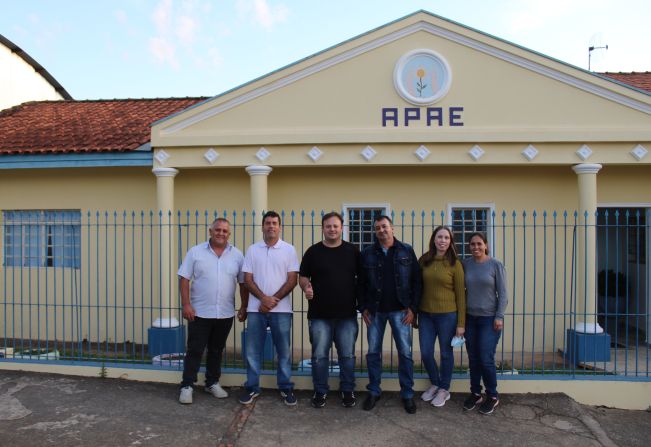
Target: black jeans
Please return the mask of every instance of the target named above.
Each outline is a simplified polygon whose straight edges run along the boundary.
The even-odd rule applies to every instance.
[[[188,322],[188,343],[184,363],[184,368],[181,387],[190,386],[197,381],[197,374],[200,367],[201,361],[204,351],[207,347],[206,374],[206,388],[219,381],[221,373],[221,366],[222,354],[233,323],[233,317],[221,319],[213,318],[203,318],[195,317],[194,321]]]

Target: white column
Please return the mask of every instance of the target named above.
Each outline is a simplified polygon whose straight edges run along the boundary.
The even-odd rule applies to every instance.
[[[596,304],[597,300],[596,281],[596,222],[597,200],[597,174],[602,167],[602,164],[580,164],[572,167],[578,178],[578,190],[579,196],[577,230],[576,234],[577,240],[577,253],[576,260],[577,264],[576,295],[577,324],[576,328],[577,332],[594,333],[602,333],[603,330],[596,321]]]
[[[268,210],[268,177],[272,170],[271,167],[263,165],[253,165],[245,168],[250,177],[251,211],[255,211],[255,222],[253,222],[253,227],[256,228],[258,224],[262,224],[260,220],[263,212]],[[262,240],[262,235],[260,231],[254,231],[254,237],[256,241]]]
[[[176,271],[176,254],[175,231],[173,231],[174,219],[174,178],[180,172],[176,169],[159,167],[151,170],[157,179],[157,208],[160,213],[160,245],[159,249],[160,263],[160,301],[151,303],[155,306],[161,305],[161,316],[153,325],[159,327],[179,327],[179,321],[173,316],[179,306],[179,296]]]

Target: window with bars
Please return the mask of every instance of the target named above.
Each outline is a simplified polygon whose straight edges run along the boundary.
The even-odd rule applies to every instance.
[[[450,218],[451,220],[450,227],[453,233],[457,254],[461,257],[465,257],[469,255],[468,250],[467,239],[469,235],[475,232],[483,232],[490,239],[489,227],[492,220],[492,207],[458,206],[452,206],[450,209]]]
[[[77,210],[12,210],[3,212],[4,244],[4,265],[18,267],[66,267],[79,268],[81,251],[80,245],[81,239],[81,213]]]
[[[343,206],[344,224],[344,239],[358,246],[360,250],[374,242],[374,229],[373,224],[375,216],[380,215],[389,215],[389,206],[385,204],[362,205],[350,204]]]

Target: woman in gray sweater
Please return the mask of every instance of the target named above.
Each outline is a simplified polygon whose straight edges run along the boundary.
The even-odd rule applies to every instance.
[[[504,313],[508,301],[505,269],[501,263],[488,255],[487,239],[483,233],[472,233],[469,239],[469,247],[472,257],[463,260],[466,291],[466,350],[468,354],[470,372],[471,394],[464,402],[464,410],[471,410],[478,406],[481,414],[491,414],[499,403],[497,388],[495,357],[496,348],[503,328]],[[486,388],[486,397],[482,396],[481,380]]]

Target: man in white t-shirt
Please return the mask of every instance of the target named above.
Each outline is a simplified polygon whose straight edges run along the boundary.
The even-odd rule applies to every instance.
[[[297,284],[299,265],[297,255],[294,247],[280,239],[281,229],[281,217],[274,211],[268,211],[263,215],[262,223],[263,241],[251,245],[246,252],[243,268],[246,286],[250,293],[247,310],[248,314],[246,348],[247,380],[245,384],[246,390],[239,400],[243,404],[250,404],[260,395],[259,378],[262,368],[264,343],[268,326],[271,330],[271,335],[278,359],[277,374],[277,382],[280,393],[287,405],[296,405],[291,378],[291,350],[290,345],[292,318],[291,292]]]
[[[222,354],[233,323],[235,312],[235,297],[236,283],[240,282],[240,295],[243,307],[247,305],[248,293],[244,284],[242,268],[244,257],[240,250],[229,244],[230,224],[227,219],[217,218],[209,228],[209,240],[191,248],[186,255],[178,271],[182,303],[182,315],[188,322],[188,341],[179,401],[184,404],[192,404],[192,386],[196,381],[203,354],[207,347],[205,391],[218,398],[224,398],[229,395],[219,384]],[[247,314],[240,309],[238,319],[243,322]]]

